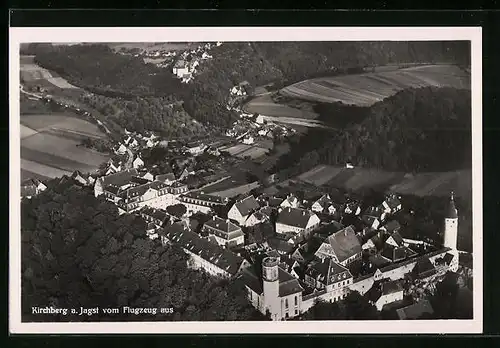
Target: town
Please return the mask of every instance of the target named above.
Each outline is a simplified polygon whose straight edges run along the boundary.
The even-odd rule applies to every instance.
[[[147,222],[146,235],[151,239],[159,239],[162,244],[176,243],[191,257],[190,265],[217,277],[244,279],[250,303],[262,313],[270,315],[272,320],[282,320],[297,317],[309,309],[319,300],[331,302],[342,300],[351,291],[356,291],[365,296],[380,310],[389,305],[400,303],[408,292],[414,292],[415,302],[397,310],[402,320],[429,310],[429,302],[419,297],[419,290],[430,286],[448,271],[456,272],[458,268],[457,233],[458,229],[458,214],[451,192],[449,211],[443,223],[444,240],[442,245],[433,245],[427,242],[402,238],[398,231],[401,227],[394,217],[404,208],[397,194],[388,194],[382,203],[362,210],[363,202],[349,199],[337,200],[326,193],[315,190],[310,192],[293,192],[293,185],[273,194],[257,191],[254,186],[245,185],[232,196],[207,193],[203,190],[225,179],[224,171],[196,170],[198,160],[207,154],[215,164],[223,161],[219,149],[200,141],[183,145],[174,141],[164,144],[152,134],[146,136],[129,132],[115,148],[115,154],[124,158],[122,162],[108,161],[99,173],[86,174],[76,171],[71,178],[79,184],[93,189],[96,197],[102,196],[115,204],[121,214],[138,214]],[[165,147],[170,160],[167,164],[147,166],[139,153]],[[40,180],[30,180],[22,184],[22,197],[30,198],[47,188]],[[254,136],[249,130],[239,141],[243,144]]]
[[[93,110],[49,94],[42,88],[26,90],[22,84],[19,90],[29,99],[57,106],[97,125],[106,137],[106,151],[109,159],[93,172],[74,171],[69,179],[98,197],[114,204],[119,214],[139,216],[145,223],[144,236],[160,246],[177,245],[189,256],[188,266],[205,272],[215,278],[243,282],[249,303],[259,312],[272,321],[299,320],[318,303],[339,303],[355,292],[367,299],[378,311],[395,310],[398,320],[417,319],[434,313],[428,295],[447,274],[461,272],[459,258],[462,253],[458,248],[459,215],[453,190],[449,190],[446,213],[442,218],[442,228],[434,233],[437,238],[411,237],[402,234],[401,215],[412,213],[413,206],[405,206],[400,192],[384,190],[378,200],[302,180],[295,174],[288,176],[273,168],[282,155],[290,151],[288,140],[299,135],[305,121],[281,122],[275,117],[249,112],[245,107],[248,100],[258,94],[247,80],[232,80],[222,108],[238,116],[229,127],[191,136],[169,137],[146,129],[140,132],[129,128],[118,132],[106,123],[106,118]],[[119,50],[119,54],[143,58],[144,62],[171,69],[168,73],[184,86],[196,81],[198,69],[213,58],[210,50],[223,44],[219,42],[205,44],[179,52],[160,49],[141,52]],[[21,183],[21,199],[30,199],[48,189],[48,183],[33,177]],[[357,164],[339,160],[341,171],[355,171]],[[81,145],[99,153],[95,139],[89,139]],[[86,97],[95,92],[85,91]]]

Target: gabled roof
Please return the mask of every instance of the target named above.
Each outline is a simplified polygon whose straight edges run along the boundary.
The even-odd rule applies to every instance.
[[[413,272],[417,275],[422,278],[425,278],[430,276],[436,273],[436,270],[434,266],[428,257],[425,257],[418,260],[414,268]]]
[[[310,263],[305,272],[308,275],[318,281],[326,285],[334,283],[340,280],[345,279],[352,277],[348,269],[335,262],[330,258],[326,258],[322,262],[314,261]],[[343,277],[339,277],[343,274],[346,275]]]
[[[181,196],[181,198],[187,198],[194,199],[210,203],[219,204],[224,205],[226,202],[225,198],[221,197],[221,196],[205,194],[201,192],[187,192],[187,193]]]
[[[401,203],[401,202],[397,196],[395,195],[391,195],[386,198],[385,201],[390,208],[393,209],[397,208]]]
[[[306,228],[307,225],[311,217],[315,215],[313,212],[304,209],[294,208],[287,207],[282,209],[278,215],[277,222],[288,226],[292,226],[302,228]]]
[[[382,256],[394,262],[400,261],[405,259],[410,256],[409,255],[409,254],[406,247],[396,247],[392,245],[388,244],[385,244],[383,249],[381,253]]]
[[[395,232],[401,228],[401,227],[400,223],[396,220],[391,220],[382,227],[389,233],[391,233]]]
[[[360,242],[353,229],[352,226],[349,226],[331,235],[324,241],[330,244],[339,262],[342,262],[355,255],[362,252],[362,248]]]
[[[113,185],[119,187],[130,182],[133,177],[139,173],[136,169],[129,169],[127,170],[122,171],[112,174],[99,178],[99,179],[102,183],[103,186]]]
[[[174,223],[164,228],[163,233],[171,242],[179,245],[185,249],[225,271],[231,275],[235,275],[239,270],[244,261],[244,259],[230,251],[210,242],[209,240],[201,237],[196,233],[188,230],[188,228],[179,223]]]
[[[251,195],[239,201],[234,204],[239,212],[240,212],[241,216],[247,216],[251,213],[256,210],[260,207],[257,201],[254,197],[255,196]]]
[[[203,224],[210,227],[223,233],[228,234],[232,232],[241,231],[241,228],[232,223],[217,216],[212,216],[214,217]]]
[[[394,232],[389,238],[390,238],[400,247],[404,246],[404,242],[402,237],[401,236],[398,232]]]
[[[384,295],[388,295],[394,293],[403,291],[403,287],[400,281],[396,280],[397,281],[389,281],[382,284],[382,294]]]

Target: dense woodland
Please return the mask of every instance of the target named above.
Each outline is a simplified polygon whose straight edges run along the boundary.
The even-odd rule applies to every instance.
[[[95,198],[91,190],[74,185],[72,180],[55,179],[48,184],[48,190],[33,199],[22,201],[22,312],[24,321],[145,320],[143,315],[106,315],[102,313],[91,316],[62,316],[56,317],[45,314],[33,315],[31,309],[33,305],[43,307],[50,305],[60,308],[74,308],[80,311],[80,307],[91,308],[103,308],[127,306],[134,307],[174,307],[174,314],[150,316],[149,320],[260,320],[265,319],[248,303],[243,285],[238,282],[219,281],[203,272],[187,268],[185,253],[176,247],[164,247],[158,240],[154,241],[145,238],[145,221],[133,215],[118,216],[116,207],[103,199]]]
[[[200,63],[199,72],[191,84],[182,84],[171,74],[171,68],[159,68],[151,64],[145,64],[141,58],[117,53],[105,45],[94,45],[52,46],[40,44],[33,44],[23,48],[23,53],[36,55],[35,61],[43,67],[56,72],[74,84],[96,93],[111,97],[168,96],[184,101],[185,110],[195,119],[208,125],[225,126],[234,120],[235,114],[225,108],[231,87],[243,81],[247,81],[254,87],[266,84],[284,85],[308,78],[330,74],[349,73],[362,68],[387,64],[447,62],[468,65],[469,43],[465,42],[286,42],[228,43],[213,48],[210,53],[214,58]]]
[[[471,100],[470,91],[447,88],[426,87],[418,89],[408,89],[371,106],[366,115],[357,110],[363,120],[359,124],[336,131],[310,130],[307,135],[298,136],[290,141],[291,148],[290,155],[283,157],[277,165],[278,170],[288,168],[300,157],[296,171],[300,173],[320,163],[342,165],[350,161],[354,165],[379,168],[391,171],[424,172],[434,171],[438,172],[472,168]],[[337,105],[331,109],[340,109]]]

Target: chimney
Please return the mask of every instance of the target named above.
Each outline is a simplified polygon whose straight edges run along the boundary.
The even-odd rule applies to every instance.
[[[216,220],[216,216],[214,215],[212,218],[213,222],[214,221]]]

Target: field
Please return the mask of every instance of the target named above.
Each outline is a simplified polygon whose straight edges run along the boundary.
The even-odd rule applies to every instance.
[[[292,107],[287,105],[275,103],[269,94],[260,96],[253,99],[246,104],[244,108],[246,112],[251,113],[256,113],[269,116],[278,117],[298,118],[303,119],[314,119],[318,117],[318,114],[311,111],[307,111]]]
[[[445,86],[466,89],[470,89],[470,74],[456,66],[448,65],[426,65],[415,67],[370,73],[320,78],[302,81],[282,89],[280,93],[284,96],[311,101],[332,103],[339,102],[349,105],[370,106],[404,89],[432,86],[441,87]]]
[[[332,166],[320,165],[298,176],[298,179],[307,182],[317,185],[326,185],[334,187],[339,187],[355,191],[365,189],[373,189],[420,196],[444,196],[449,195],[451,191],[455,192],[457,196],[468,196],[472,188],[471,170],[463,170],[450,172],[407,174],[400,172],[389,172],[373,169],[354,168],[350,169],[336,166]]]
[[[253,159],[255,159],[264,156],[268,152],[269,148],[266,148],[254,145],[241,144],[237,144],[232,146],[219,148],[220,151],[227,151],[231,155],[242,159],[248,156]]]
[[[117,52],[123,48],[128,50],[133,49],[140,49],[144,53],[157,50],[177,51],[184,50],[197,45],[196,43],[180,43],[182,42],[177,43],[173,42],[174,43],[155,43],[153,42],[147,43],[107,43],[108,46]]]
[[[35,64],[32,56],[20,56],[20,75],[21,79],[29,83],[45,82],[46,81],[55,86],[62,89],[77,89],[78,87],[74,86],[69,83],[64,79]]]
[[[257,188],[260,186],[259,182],[254,182],[252,183],[246,184],[231,188],[222,191],[212,192],[213,195],[218,195],[218,196],[231,198],[239,195],[243,195],[248,193],[252,190]]]
[[[80,146],[81,140],[87,137],[100,138],[104,136],[96,126],[84,120],[64,114],[31,114],[29,115],[21,115],[21,169],[23,178],[32,177],[57,177],[71,173],[76,170],[87,172],[95,171],[102,162],[107,160],[108,156]]]

